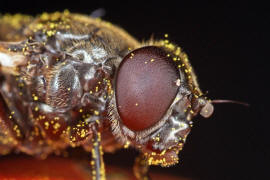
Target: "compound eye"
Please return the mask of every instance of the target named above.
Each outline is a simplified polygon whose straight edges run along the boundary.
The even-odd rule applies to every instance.
[[[118,112],[123,123],[126,126],[130,129],[136,131],[144,130],[152,126],[162,119],[176,96],[178,89],[176,82],[179,78],[179,74],[177,69],[173,63],[172,60],[163,49],[153,46],[149,46],[137,49],[125,56],[119,67],[116,82],[116,100]]]

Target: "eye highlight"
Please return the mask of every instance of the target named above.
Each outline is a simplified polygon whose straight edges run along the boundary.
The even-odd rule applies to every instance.
[[[137,49],[125,56],[120,65],[116,81],[116,100],[118,112],[124,125],[130,129],[136,131],[141,131],[151,127],[159,121],[164,116],[175,97],[177,93],[178,89],[176,82],[179,77],[178,71],[171,59],[163,49],[153,46],[149,46]]]

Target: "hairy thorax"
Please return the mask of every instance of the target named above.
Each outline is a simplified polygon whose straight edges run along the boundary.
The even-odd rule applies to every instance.
[[[113,93],[112,78],[119,63],[128,50],[137,47],[139,43],[121,29],[108,23],[97,19],[93,19],[79,15],[75,15],[55,13],[50,15],[45,13],[41,17],[28,22],[26,26],[21,26],[19,37],[21,43],[10,43],[8,49],[20,58],[24,58],[25,60],[16,65],[16,70],[12,66],[8,67],[2,71],[10,73],[1,73],[1,92],[7,105],[9,121],[13,126],[14,131],[8,133],[13,133],[8,144],[12,147],[14,143],[19,147],[20,151],[39,156],[44,156],[53,151],[59,150],[69,146],[73,146],[83,145],[87,150],[91,150],[91,144],[88,140],[92,135],[90,124],[94,122],[100,122],[103,126],[103,138],[104,149],[108,151],[112,151],[119,146],[113,138],[109,130],[109,123],[106,118],[108,102]],[[23,52],[24,57],[16,54]]]

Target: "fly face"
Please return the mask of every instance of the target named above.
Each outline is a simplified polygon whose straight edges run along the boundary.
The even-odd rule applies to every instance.
[[[143,151],[149,165],[153,164],[156,165],[168,166],[178,162],[178,152],[181,150],[192,125],[192,119],[199,111],[203,117],[209,117],[213,111],[213,106],[202,94],[197,85],[196,78],[188,62],[186,55],[176,46],[165,41],[161,41],[133,50],[124,57],[118,69],[115,79],[115,95],[110,104],[110,117],[112,125],[113,134],[123,142],[126,146],[130,144]]]

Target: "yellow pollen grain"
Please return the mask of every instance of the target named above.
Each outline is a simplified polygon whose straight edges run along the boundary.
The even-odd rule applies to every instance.
[[[54,32],[52,30],[48,30],[50,31],[47,31],[47,34],[49,37],[54,35]]]
[[[45,128],[46,129],[50,128],[49,127],[49,122],[45,121],[47,122],[44,122]]]
[[[86,135],[86,133],[84,129],[82,129],[81,134],[81,138],[85,137]]]
[[[160,155],[164,155],[166,152],[166,150],[163,150]]]
[[[19,125],[14,125],[13,129],[14,131],[17,130],[18,126]]]
[[[99,115],[99,111],[95,110],[94,113],[95,115]]]
[[[132,59],[134,55],[134,53],[131,53],[130,59]]]
[[[57,130],[59,129],[61,125],[59,123],[55,123],[53,127],[56,131]]]
[[[152,165],[153,157],[150,157],[148,160],[148,165]]]
[[[129,147],[130,143],[131,142],[127,141],[124,146],[125,150],[126,149]]]

